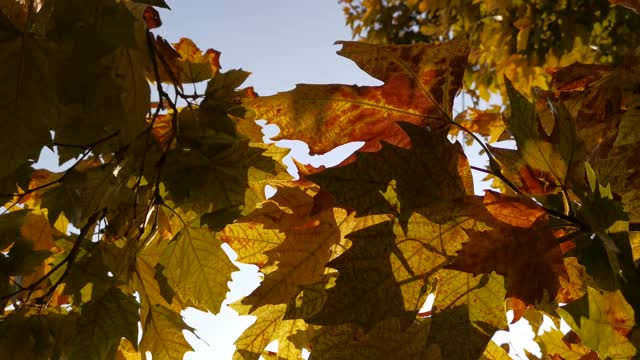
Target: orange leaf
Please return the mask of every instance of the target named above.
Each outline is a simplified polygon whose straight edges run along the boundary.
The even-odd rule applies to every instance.
[[[380,141],[403,147],[409,146],[409,138],[396,123],[402,121],[421,126],[429,126],[432,130],[448,126],[454,97],[460,88],[469,50],[467,41],[457,40],[437,45],[420,43],[409,46],[401,45],[377,45],[358,42],[336,42],[344,47],[337,53],[353,60],[362,69],[385,84],[379,86],[319,85],[302,84],[290,91],[271,96],[245,101],[245,106],[253,110],[252,120],[264,119],[279,126],[281,131],[276,139],[296,139],[308,143],[312,154],[324,153],[340,145],[354,141],[365,141],[361,151],[376,151],[381,148]]]
[[[484,203],[488,211],[497,219],[510,225],[525,228],[530,228],[545,212],[536,203],[529,199],[520,197],[513,197],[487,190],[484,197]]]
[[[151,130],[154,137],[159,144],[162,150],[166,150],[170,146],[169,142],[173,137],[173,114],[161,114],[157,116],[154,122]]]

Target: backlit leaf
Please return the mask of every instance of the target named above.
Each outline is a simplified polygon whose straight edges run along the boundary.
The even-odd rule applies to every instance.
[[[257,316],[256,322],[249,327],[235,342],[236,348],[236,352],[234,353],[233,360],[258,360],[267,345],[273,341],[278,339],[278,357],[285,359],[294,359],[300,356],[301,350],[291,343],[292,338],[296,333],[305,331],[308,327],[303,320],[282,320],[287,305],[266,305],[259,308],[250,314]],[[247,314],[242,305],[234,305],[232,306],[242,314]]]
[[[172,287],[178,292],[183,299],[192,301],[195,305],[200,306],[214,313],[218,312],[222,302],[225,298],[228,290],[227,282],[231,280],[231,273],[237,270],[219,245],[223,244],[214,236],[213,232],[205,228],[184,227],[168,244],[161,257],[160,262],[164,267],[163,271]]]
[[[464,271],[474,274],[488,274],[494,271],[498,274],[505,276],[505,286],[507,290],[507,296],[517,298],[528,304],[536,304],[545,298],[554,299],[560,286],[559,277],[566,276],[562,254],[556,239],[548,228],[544,224],[539,222],[526,229],[515,227],[496,228],[486,231],[467,230],[470,241],[463,244],[462,249],[449,268]],[[535,279],[530,276],[531,272],[536,274]]]
[[[603,358],[632,358],[637,352],[636,348],[627,337],[635,324],[634,317],[634,311],[619,291],[613,292],[601,292],[592,288],[588,288],[585,300],[579,303],[572,303],[567,308],[558,310],[562,317],[580,337],[586,346],[596,351]]]
[[[484,204],[490,214],[500,221],[517,227],[528,228],[534,224],[538,218],[544,216],[544,211],[535,203],[530,199],[518,197],[510,197],[491,191],[485,191]]]
[[[178,43],[171,45],[159,35],[155,40],[156,47],[162,60],[158,59],[157,63],[161,63],[158,67],[159,74],[161,82],[178,83],[176,84],[201,82],[211,79],[217,73],[220,68],[219,58],[221,53],[212,49],[208,49],[204,53],[197,47],[193,41],[187,38],[181,38]],[[152,70],[149,73],[152,79],[154,79],[154,74]],[[162,65],[167,64],[168,70]]]
[[[153,305],[148,309],[148,313],[144,315],[142,324],[143,336],[139,346],[142,352],[151,351],[155,359],[160,360],[181,360],[186,352],[194,350],[185,339],[182,331],[187,330],[192,331],[193,329],[186,325],[179,314],[160,305]]]
[[[543,356],[559,356],[563,359],[568,360],[583,360],[583,357],[591,352],[591,350],[584,346],[579,344],[574,344],[564,341],[563,336],[565,335],[559,330],[555,329],[551,329],[536,337],[536,342],[540,345]]]
[[[507,328],[504,301],[505,291],[503,278],[495,274],[475,276],[457,271],[446,270],[439,273],[436,277],[438,281],[436,288],[429,344],[444,359],[476,359],[480,357],[495,332]]]
[[[383,143],[381,151],[374,153],[358,153],[356,162],[331,169],[306,177],[333,195],[339,205],[355,209],[359,215],[389,213],[394,213],[391,203],[398,202],[400,220],[405,221],[419,207],[445,208],[459,201],[474,191],[468,164],[459,144],[451,144],[442,133],[437,133],[408,124],[398,124],[411,137],[411,150]],[[395,196],[387,192],[389,184],[395,180]],[[439,214],[445,218],[447,214]]]
[[[312,154],[324,153],[339,145],[354,141],[365,141],[362,151],[374,151],[379,149],[382,140],[397,146],[407,146],[407,135],[394,123],[402,121],[425,127],[440,128],[448,125],[454,96],[459,89],[469,49],[465,41],[454,41],[437,45],[422,44],[411,46],[389,45],[377,45],[354,42],[337,42],[344,47],[337,53],[353,60],[360,68],[385,83],[379,86],[317,85],[298,85],[293,91],[247,101],[244,105],[255,112],[253,119],[264,119],[279,126],[280,132],[276,139],[297,139],[308,143]]]
[[[229,226],[218,236],[232,247],[238,254],[238,260],[259,265],[266,275],[259,287],[243,301],[243,304],[251,304],[253,308],[268,304],[286,304],[299,292],[302,286],[313,284],[322,280],[326,263],[331,259],[334,252],[332,248],[342,243],[344,235],[365,226],[371,225],[387,219],[381,215],[357,219],[354,213],[348,214],[344,209],[322,208],[317,204],[321,194],[314,194],[309,190],[305,191],[299,188],[279,187],[275,196],[267,201],[250,215],[241,219],[238,223]],[[270,270],[269,266],[277,266],[276,270]]]

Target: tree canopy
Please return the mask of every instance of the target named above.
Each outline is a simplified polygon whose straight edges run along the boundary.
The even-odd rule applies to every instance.
[[[221,71],[218,50],[202,50],[188,38],[166,40],[153,33],[163,23],[154,7],[168,7],[164,0],[6,0],[0,1],[0,100],[0,200],[0,359],[141,359],[149,351],[155,360],[181,359],[192,348],[183,335],[192,329],[180,315],[186,307],[219,313],[235,267],[221,247],[228,243],[242,263],[257,265],[264,277],[257,289],[230,307],[257,320],[237,339],[234,359],[297,359],[305,348],[313,359],[508,359],[507,351],[490,340],[497,331],[508,328],[506,312],[530,322],[544,359],[633,359],[640,356],[640,130],[640,53],[634,47],[639,7],[629,0],[624,8],[600,4],[600,14],[583,22],[590,35],[605,15],[610,56],[616,64],[557,63],[550,75],[525,84],[550,81],[533,92],[508,77],[496,78],[508,106],[486,110],[471,108],[454,117],[454,97],[466,88],[464,79],[484,76],[474,57],[479,51],[478,37],[414,35],[431,41],[402,44],[341,41],[339,54],[382,83],[376,86],[302,84],[290,91],[263,97],[243,85],[250,73],[240,70]],[[298,166],[302,177],[294,181],[281,163],[287,151],[264,141],[257,119],[280,126],[279,138],[304,140],[315,154],[352,141],[363,141],[363,147],[336,168]],[[561,31],[570,41],[532,36],[524,44],[545,43],[543,52],[568,53],[582,34]],[[452,136],[461,132],[482,146],[488,168],[471,167],[461,144]],[[491,4],[505,14],[502,23],[521,28],[515,21],[537,23],[539,2],[517,6],[532,10],[507,16],[510,2]],[[33,167],[43,146],[55,150],[67,168],[59,173]],[[496,188],[476,196],[471,169],[487,173]],[[453,6],[439,15],[477,12],[490,4],[484,2]],[[572,327],[567,335],[556,329],[539,333],[544,316]],[[541,14],[553,14],[585,3],[557,2]],[[423,1],[402,5],[423,12],[437,2]],[[190,92],[186,84],[206,82],[205,93]],[[513,139],[514,149],[499,147],[498,139]],[[421,309],[430,293],[435,299],[430,311]],[[271,198],[264,196],[267,184],[277,190]],[[490,65],[508,75],[501,61]],[[264,350],[277,339],[278,352]]]
[[[408,44],[420,42],[437,42],[457,38],[468,38],[473,48],[469,57],[468,71],[465,77],[468,92],[488,100],[491,92],[501,91],[502,76],[507,76],[519,87],[528,92],[533,85],[546,90],[553,71],[576,62],[600,64],[618,64],[628,52],[636,49],[640,44],[640,18],[631,11],[619,6],[613,6],[606,0],[589,1],[545,0],[499,1],[369,0],[338,0],[344,7],[347,23],[353,31],[354,36],[376,43],[389,44]],[[633,5],[634,1],[618,1],[612,2]]]

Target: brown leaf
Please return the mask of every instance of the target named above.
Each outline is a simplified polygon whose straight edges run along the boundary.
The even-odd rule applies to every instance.
[[[509,227],[497,227],[488,231],[466,230],[470,240],[463,245],[454,261],[450,264],[449,268],[476,274],[488,274],[494,271],[498,274],[505,276],[506,281],[507,297],[514,297],[521,300],[527,304],[535,304],[543,300],[545,296],[549,299],[554,299],[560,287],[559,277],[566,276],[562,253],[552,232],[544,226],[544,222],[538,222],[529,228]]]

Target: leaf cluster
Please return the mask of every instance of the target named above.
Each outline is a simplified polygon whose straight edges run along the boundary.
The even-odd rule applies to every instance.
[[[173,44],[150,31],[162,23],[153,6],[167,6],[163,1],[96,1],[50,0],[39,2],[0,1],[0,52],[5,59],[0,113],[11,140],[0,143],[0,192],[4,205],[0,219],[0,334],[0,358],[37,359],[135,359],[150,351],[154,359],[180,359],[192,349],[182,333],[193,330],[180,315],[188,307],[219,313],[235,267],[221,246],[232,247],[241,263],[257,265],[264,277],[257,289],[230,307],[257,320],[237,339],[234,359],[295,359],[307,348],[312,359],[508,359],[506,351],[490,341],[497,331],[508,329],[506,311],[531,322],[545,359],[637,358],[640,310],[639,166],[640,136],[636,128],[640,81],[640,57],[631,56],[619,67],[576,63],[553,72],[548,89],[527,97],[507,78],[503,79],[509,107],[502,113],[473,110],[453,118],[453,100],[462,88],[472,47],[463,38],[437,44],[383,45],[342,41],[339,53],[384,84],[378,86],[300,85],[290,91],[262,98],[242,85],[249,74],[242,70],[221,71],[217,50],[202,51],[186,37]],[[365,146],[335,169],[300,167],[301,179],[293,181],[281,163],[286,151],[262,142],[259,118],[280,126],[280,138],[305,140],[313,152],[322,153],[347,142],[362,141]],[[480,144],[489,160],[489,168],[471,167],[461,145],[450,135],[461,131]],[[51,148],[72,165],[58,173],[31,166],[42,146]],[[487,172],[501,192],[488,190],[476,196],[471,169]],[[569,323],[572,332],[538,332],[544,316]],[[480,137],[515,140],[515,150],[484,143]],[[187,84],[207,81],[205,93],[186,93]],[[263,194],[267,184],[277,190],[270,199]],[[429,310],[422,307],[431,294],[435,301]],[[277,353],[264,350],[277,339]]]
[[[527,91],[533,86],[546,89],[550,77],[549,72],[575,62],[608,64],[619,63],[628,52],[634,50],[640,43],[638,35],[640,21],[634,12],[621,6],[613,6],[609,3],[631,4],[633,10],[633,2],[600,0],[595,1],[474,1],[393,0],[341,0],[346,20],[355,37],[376,43],[391,44],[432,43],[457,38],[468,38],[473,48],[469,58],[469,70],[466,77],[467,93],[488,100],[492,93],[502,91],[501,80],[504,75],[508,77],[521,88]]]

